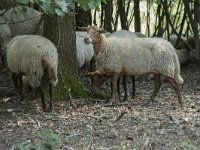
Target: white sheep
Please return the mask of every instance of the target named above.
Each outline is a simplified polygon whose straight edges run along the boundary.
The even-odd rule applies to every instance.
[[[12,37],[19,35],[28,34],[32,34],[36,33],[40,23],[41,17],[41,13],[31,8],[27,7],[25,7],[18,6],[5,11],[5,13],[1,16],[0,17],[0,51],[2,61],[3,59],[3,63],[4,67],[6,65],[4,59],[5,47],[6,45]],[[3,11],[5,10],[1,11],[0,10],[0,15]],[[27,11],[24,11],[24,7],[26,10]]]
[[[179,60],[181,66],[182,65],[186,64],[190,61],[191,57],[191,52],[186,49],[182,49],[178,50],[180,49],[175,49],[176,52]]]
[[[146,37],[145,35],[139,32],[133,32],[125,30],[119,30],[121,31],[116,31],[111,34],[112,33],[108,34],[103,34],[107,37],[113,37],[130,38],[135,38]],[[109,76],[106,74],[95,74],[97,75],[93,75],[93,82],[91,83],[93,83],[92,87],[93,85],[93,90],[95,90],[98,88],[96,87],[100,87],[104,84],[103,83],[107,81],[107,79],[111,76]],[[127,79],[127,75],[123,75],[123,83],[124,93],[125,91],[124,96],[124,100],[125,102],[128,98],[127,85],[126,87]],[[132,81],[132,98],[136,97],[135,96],[135,77],[133,76],[131,77]],[[119,78],[117,83],[118,93],[120,96],[120,78]]]
[[[83,67],[85,64],[89,63],[94,55],[93,45],[92,44],[86,45],[84,41],[84,38],[87,34],[87,32],[85,32],[77,31],[76,34],[76,42],[77,54],[76,54],[79,66],[79,68]]]
[[[134,38],[143,37],[147,37],[145,35],[139,32],[133,32],[125,30],[119,30],[121,31],[116,31],[109,35],[112,37],[120,37],[125,38],[123,37],[130,38]]]
[[[8,25],[7,24],[1,24],[2,23],[4,22],[1,22],[1,19],[0,21],[0,54],[1,58],[1,62],[4,66],[5,68],[5,60],[4,56],[5,52],[5,47],[8,42],[9,42],[11,35],[10,29]]]
[[[97,68],[100,72],[104,73],[104,72],[112,74],[112,94],[111,101],[113,102],[118,99],[117,85],[117,81],[120,75],[126,74],[133,75],[140,75],[153,73],[155,78],[155,88],[153,93],[149,101],[153,101],[157,94],[161,86],[160,75],[166,76],[169,81],[174,88],[176,92],[178,97],[179,103],[182,107],[182,103],[181,94],[179,88],[179,84],[183,83],[183,79],[180,74],[180,66],[176,52],[172,45],[167,41],[163,39],[159,38],[126,38],[110,37],[106,38],[100,34],[104,31],[96,26],[86,27],[88,33],[84,40],[87,43],[92,43],[94,47]]]
[[[7,44],[6,55],[8,66],[8,67],[12,73],[13,80],[17,91],[21,96],[22,99],[23,97],[23,90],[22,92],[23,87],[22,76],[24,75],[26,78],[28,82],[31,87],[36,89],[39,91],[41,98],[43,109],[44,111],[46,108],[45,102],[44,99],[44,95],[41,86],[41,82],[42,78],[48,78],[49,84],[49,92],[50,98],[49,105],[50,111],[52,108],[52,84],[54,87],[57,83],[58,79],[57,75],[58,57],[57,50],[53,43],[49,40],[43,37],[35,35],[20,35],[22,36],[17,36],[15,37]],[[48,75],[48,77],[45,77],[46,72]]]
[[[190,48],[189,50],[184,42],[188,42],[187,41],[185,37],[181,37],[183,41],[179,41],[176,45],[176,43],[178,39],[178,37],[173,35],[174,36],[170,36],[170,40],[169,40],[175,48],[175,50],[177,54],[180,64],[183,65],[187,63],[190,59],[190,55],[191,53]],[[189,42],[188,44],[190,44]]]
[[[15,35],[31,34],[35,33],[39,24],[41,17],[41,13],[37,11],[32,8],[28,7],[16,6],[18,7],[14,7],[5,12],[0,18],[1,22],[2,22],[6,23],[9,27],[11,31],[12,37],[17,36]]]

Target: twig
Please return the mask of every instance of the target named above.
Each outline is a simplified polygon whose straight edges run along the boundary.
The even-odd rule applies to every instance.
[[[101,106],[106,107],[108,107],[121,106],[129,105],[129,103],[115,103],[117,104],[113,103],[111,104],[106,104]]]
[[[17,125],[28,124],[33,124],[38,123],[36,121],[32,120],[28,121],[20,120],[21,121],[17,121]]]
[[[122,120],[122,118],[127,112],[124,111],[122,112],[121,113],[116,119],[114,122],[115,123],[119,121],[121,118]]]
[[[99,117],[90,115],[85,114],[81,113],[77,113],[80,115],[92,118],[98,119],[102,121],[105,121]]]
[[[106,102],[107,100],[94,99],[89,99],[90,102],[98,102],[96,103],[102,102]]]

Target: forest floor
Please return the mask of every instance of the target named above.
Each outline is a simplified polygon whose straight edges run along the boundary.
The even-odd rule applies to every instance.
[[[83,150],[87,149],[96,150],[122,150],[137,149],[141,150],[146,149],[158,150],[185,149],[195,150],[200,149],[200,66],[192,64],[182,68],[181,74],[184,79],[184,83],[181,87],[181,92],[183,97],[184,105],[183,109],[179,106],[177,97],[174,91],[168,83],[163,84],[159,92],[155,102],[148,105],[145,105],[149,99],[153,89],[153,80],[141,77],[136,80],[136,99],[129,99],[127,103],[116,106],[106,104],[104,100],[95,102],[89,99],[72,99],[71,105],[67,102],[54,102],[54,109],[52,113],[42,113],[40,100],[25,100],[22,102],[16,99],[14,90],[9,73],[0,73],[0,150],[7,150],[14,149],[14,144],[20,144],[21,148],[30,146],[37,147],[45,146],[48,147],[56,145],[55,150]],[[111,88],[105,85],[100,91],[109,93]],[[129,80],[129,89],[131,89],[131,84]]]

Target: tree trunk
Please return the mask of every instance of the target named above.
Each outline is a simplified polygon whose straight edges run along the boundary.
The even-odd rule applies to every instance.
[[[76,16],[75,14],[76,22],[76,26],[81,27],[87,27],[88,25],[92,25],[92,17],[91,10],[88,10],[86,11],[81,8],[77,6],[77,3],[76,5]]]
[[[45,16],[44,23],[44,36],[51,40],[54,43],[58,50],[58,56],[59,61],[58,70],[58,75],[59,81],[56,90],[54,94],[55,95],[55,99],[64,100],[67,98],[70,98],[75,96],[79,96],[84,93],[81,85],[80,82],[78,74],[78,62],[77,64],[75,53],[76,55],[75,34],[75,16],[71,13],[67,14],[63,17],[49,16],[50,15]]]
[[[104,19],[104,24],[103,22],[104,26],[104,29],[110,32],[112,32],[113,31],[112,26],[113,18],[112,20],[113,8],[113,0],[107,0],[107,4],[102,3],[102,8],[104,12],[104,16],[105,14]]]
[[[135,21],[134,19],[135,31],[137,32],[141,32],[141,28],[140,13],[140,0],[134,0],[134,7]]]
[[[200,4],[199,0],[195,0],[194,3],[195,1],[194,6],[194,25],[193,29],[194,28],[193,30],[194,34],[195,44],[196,56],[199,61],[200,61],[200,52],[199,37],[199,33],[198,35],[199,31],[199,24],[198,20],[200,16],[199,14],[199,10]]]
[[[8,9],[15,5],[16,3],[12,0],[0,0],[0,10],[7,9]]]
[[[118,9],[120,17],[121,23],[121,28],[127,30],[129,29],[127,28],[129,28],[127,24],[128,24],[127,21],[127,19],[125,9],[125,2],[121,0],[117,0]]]
[[[195,0],[194,3],[194,19],[193,16],[192,12],[190,8],[190,4],[189,1],[185,0],[182,2],[184,2],[185,10],[188,15],[189,20],[191,25],[194,37],[195,43],[195,47],[196,57],[199,61],[200,59],[200,54],[199,50],[200,48],[199,43],[198,28],[198,19],[199,13],[198,15],[199,11],[199,0]]]

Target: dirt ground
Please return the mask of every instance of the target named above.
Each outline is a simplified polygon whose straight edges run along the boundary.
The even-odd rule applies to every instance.
[[[184,79],[184,83],[181,87],[181,91],[184,103],[184,108],[180,108],[177,97],[174,91],[168,83],[163,84],[155,102],[148,105],[145,105],[149,99],[153,89],[153,80],[145,78],[137,78],[136,85],[137,90],[135,99],[129,99],[127,103],[116,106],[106,104],[104,100],[95,102],[89,99],[72,99],[71,105],[67,102],[55,102],[53,113],[42,113],[40,100],[33,100],[35,101],[26,100],[22,102],[16,99],[14,89],[8,73],[0,73],[0,150],[9,150],[13,148],[13,145],[21,143],[27,145],[32,141],[39,143],[43,142],[38,133],[42,131],[48,131],[53,133],[58,136],[57,144],[55,149],[60,150],[83,150],[87,149],[96,150],[125,150],[132,149],[147,150],[151,149],[154,150],[188,149],[193,150],[200,149],[200,66],[192,64],[182,68],[181,73]],[[100,91],[110,93],[110,88],[105,84]],[[131,89],[131,84],[129,80],[129,89]]]

